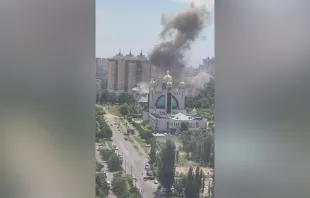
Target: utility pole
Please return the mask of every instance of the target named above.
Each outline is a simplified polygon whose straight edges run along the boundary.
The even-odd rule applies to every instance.
[[[132,164],[131,166],[131,176],[132,174]]]
[[[126,172],[126,160],[124,160],[124,164],[125,174]]]

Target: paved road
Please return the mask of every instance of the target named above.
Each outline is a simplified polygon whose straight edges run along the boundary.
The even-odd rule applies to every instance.
[[[163,197],[157,189],[158,184],[154,184],[154,182],[152,181],[144,181],[143,178],[144,177],[146,173],[145,169],[145,165],[148,161],[147,156],[148,155],[144,154],[142,156],[137,153],[130,142],[125,140],[124,138],[124,134],[123,133],[118,131],[117,126],[118,125],[114,125],[115,121],[115,116],[114,116],[110,114],[106,114],[105,117],[107,118],[106,120],[108,124],[113,124],[113,126],[111,126],[111,130],[113,131],[113,135],[112,139],[115,144],[117,145],[118,149],[119,150],[115,151],[123,156],[123,166],[127,173],[131,174],[138,179],[136,185],[142,192],[141,194],[146,198],[163,198]]]

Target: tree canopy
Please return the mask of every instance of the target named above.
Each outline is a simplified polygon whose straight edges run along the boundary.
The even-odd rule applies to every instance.
[[[122,163],[120,157],[116,154],[114,153],[109,157],[108,162],[108,167],[109,171],[114,172],[114,171],[118,171],[122,170]]]
[[[135,102],[134,96],[132,94],[126,93],[122,93],[118,94],[114,92],[110,91],[109,91],[105,89],[105,90],[102,91],[101,96],[97,96],[99,99],[100,104],[109,103],[114,104],[118,103],[119,104],[131,104]]]
[[[107,197],[109,194],[110,187],[108,183],[107,184],[106,175],[104,174],[96,174],[96,196],[103,197]]]
[[[96,138],[98,139],[107,138],[111,138],[112,136],[112,130],[111,130],[109,125],[106,122],[104,118],[105,112],[102,107],[96,106]]]
[[[175,162],[176,148],[175,144],[172,140],[168,139],[165,144],[162,150],[161,151],[161,161],[159,167],[159,179],[162,185],[169,191],[170,191],[172,186],[174,182],[175,170]]]
[[[187,173],[180,178],[178,178],[175,180],[174,187],[178,196],[178,197],[182,197],[199,198],[202,193],[203,193],[205,184],[205,176],[202,170],[198,166],[194,171],[193,167],[190,167]]]
[[[114,174],[112,182],[112,190],[117,197],[120,198],[142,198],[142,197],[138,191],[134,186],[132,177],[129,175],[125,175],[122,173],[118,173]]]
[[[214,150],[214,135],[210,133],[209,133],[204,129],[205,130],[193,131],[188,131],[184,132],[181,136],[182,146],[183,144],[183,150],[187,153],[187,157],[203,165],[213,165],[209,162],[211,162],[211,156],[215,156],[212,154]]]

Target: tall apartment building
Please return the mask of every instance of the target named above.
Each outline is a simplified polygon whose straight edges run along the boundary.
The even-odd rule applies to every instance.
[[[208,73],[212,75],[216,74],[215,73],[215,69],[214,67],[215,63],[215,59],[213,56],[213,58],[209,58],[209,56],[207,59],[203,59],[203,64],[201,69],[206,70],[207,70]]]
[[[137,84],[141,82],[148,83],[151,81],[152,67],[145,56],[143,55],[141,50],[141,52],[138,56],[134,56],[131,52],[126,55],[120,53],[112,58],[108,59],[108,89],[116,91],[122,91],[131,93],[133,88],[137,87]]]
[[[106,76],[108,68],[108,59],[102,58],[96,58],[96,77],[100,79],[101,79],[105,76]]]

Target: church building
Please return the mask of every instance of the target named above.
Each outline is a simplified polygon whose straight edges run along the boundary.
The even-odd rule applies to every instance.
[[[150,126],[154,132],[179,133],[181,128],[181,122],[187,122],[190,130],[198,130],[206,127],[207,120],[199,116],[198,118],[195,113],[196,112],[195,108],[192,113],[186,113],[185,104],[185,83],[181,82],[175,86],[171,77],[168,70],[162,78],[154,79],[150,82],[149,88],[148,99],[148,111],[143,113],[143,121],[148,121]]]

